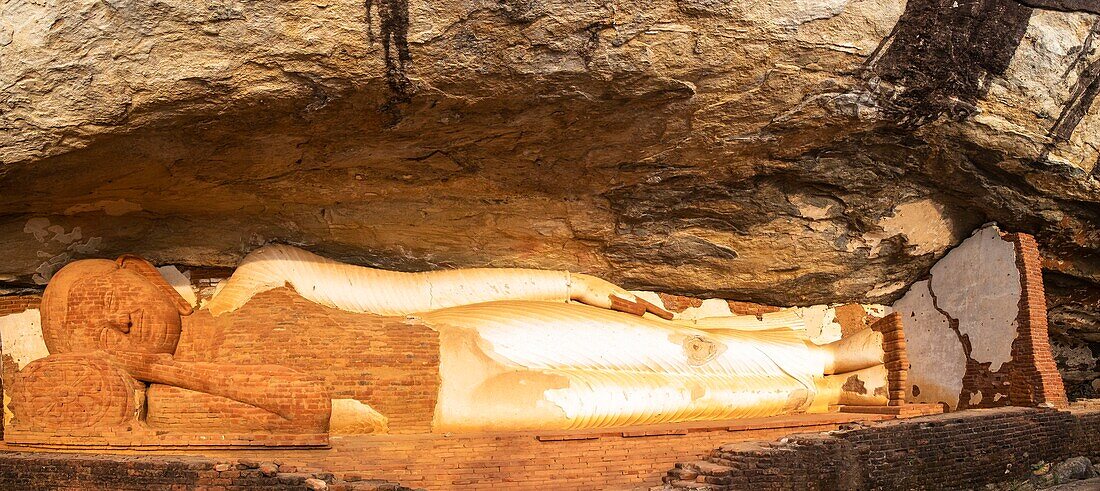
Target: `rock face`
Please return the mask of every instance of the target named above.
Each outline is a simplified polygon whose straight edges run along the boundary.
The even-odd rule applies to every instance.
[[[402,0],[257,2],[249,0],[207,2],[124,0],[67,2],[0,1],[0,211],[0,278],[8,288],[39,285],[69,259],[134,252],[160,263],[228,267],[262,242],[287,241],[340,260],[406,270],[484,265],[567,269],[595,274],[634,288],[787,305],[847,301],[892,301],[975,226],[991,221],[1038,237],[1051,273],[1080,285],[1050,297],[1067,317],[1097,316],[1097,305],[1072,299],[1095,294],[1100,277],[1100,111],[1094,101],[1100,88],[1100,8],[1086,0],[866,0],[786,1],[704,0],[595,2]]]

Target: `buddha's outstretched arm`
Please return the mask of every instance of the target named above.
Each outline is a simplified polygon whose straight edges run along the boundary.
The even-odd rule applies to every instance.
[[[193,362],[180,362],[165,354],[127,353],[107,353],[108,359],[136,379],[146,382],[163,384],[223,397],[260,408],[290,421],[296,421],[307,427],[323,430],[328,420],[330,401],[328,394],[318,379],[281,366],[271,365],[232,366],[226,364]]]
[[[396,272],[345,264],[287,245],[268,245],[250,253],[242,262],[233,275],[208,303],[209,310],[215,315],[236,310],[253,296],[264,291],[288,285],[313,302],[347,311],[371,313],[379,315],[404,315],[470,304],[504,300],[525,300],[565,302],[571,300],[599,307],[642,315],[647,311],[669,319],[671,314],[637,297],[612,283],[587,275],[559,271],[507,268],[464,269],[414,273]]]

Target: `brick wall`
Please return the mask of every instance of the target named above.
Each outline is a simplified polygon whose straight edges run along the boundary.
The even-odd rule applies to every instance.
[[[420,324],[408,323],[402,318],[350,313],[316,304],[303,298],[287,288],[280,288],[256,295],[239,310],[216,317],[203,310],[184,318],[183,332],[176,354],[176,360],[250,364],[277,364],[321,377],[334,399],[351,398],[366,403],[389,418],[389,428],[391,433],[422,433],[430,431],[439,384],[439,358],[438,333]]]
[[[1016,245],[1017,263],[1021,276],[1021,296],[1017,321],[1018,336],[1012,346],[1014,369],[1010,374],[1009,397],[1011,405],[1032,406],[1047,402],[1056,407],[1066,407],[1068,403],[1062,379],[1052,354],[1048,332],[1046,302],[1042,276],[1041,262],[1036,241],[1029,234],[1007,234],[1003,237]]]
[[[778,442],[730,444],[719,447],[702,460],[680,462],[664,477],[669,489],[751,489],[761,491],[784,490],[812,490],[975,489],[991,483],[1026,477],[1031,465],[1042,461],[1050,462],[1081,455],[1100,457],[1100,443],[1096,437],[1100,428],[1100,409],[1061,411],[1051,409],[999,408],[967,411],[880,423],[867,427],[856,427],[826,434],[792,435]]]
[[[87,491],[91,490],[130,491],[195,489],[289,491],[312,489],[322,481],[333,491],[405,491],[409,489],[395,483],[379,480],[344,481],[335,479],[331,474],[298,472],[295,468],[283,473],[274,463],[253,461],[225,462],[194,456],[168,456],[146,457],[110,455],[83,455],[33,452],[1,452],[0,457],[0,488],[14,490]]]
[[[23,312],[26,310],[40,307],[41,296],[37,295],[14,295],[12,296],[0,296],[0,316]]]
[[[1100,414],[1100,403],[1093,401],[1093,407],[1071,407],[1069,411],[1076,417],[1078,426],[1076,433],[1077,438],[1074,448],[1079,449],[1079,454],[1089,456],[1096,463],[1100,458]],[[1080,405],[1075,402],[1075,406]]]

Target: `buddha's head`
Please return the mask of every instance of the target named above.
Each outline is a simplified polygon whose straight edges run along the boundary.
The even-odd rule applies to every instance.
[[[181,331],[181,316],[192,313],[192,306],[171,287],[150,263],[138,257],[125,255],[114,261],[99,259],[76,261],[65,266],[52,277],[44,292],[41,305],[42,329],[46,346],[51,354],[100,350],[120,352],[173,353],[179,340]]]

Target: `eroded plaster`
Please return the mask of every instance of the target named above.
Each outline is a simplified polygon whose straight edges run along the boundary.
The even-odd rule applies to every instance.
[[[29,309],[22,312],[0,316],[0,351],[4,359],[4,365],[9,360],[15,364],[17,369],[21,369],[33,361],[49,355],[42,335],[40,310],[36,309]],[[5,426],[9,425],[12,415],[8,407],[10,398],[6,387],[3,392],[3,409]]]
[[[1012,361],[1012,345],[1018,334],[1017,325],[1021,295],[1021,278],[1014,244],[1001,238],[1001,231],[993,224],[976,231],[932,267],[929,279],[914,284],[902,299],[893,304],[894,310],[903,315],[911,369],[909,373],[909,401],[914,402],[944,402],[954,409],[962,403],[968,407],[997,401],[1004,374],[999,372]]]
[[[958,321],[959,334],[968,336],[972,347],[969,357],[980,363],[990,363],[989,370],[995,372],[1012,359],[1012,344],[1017,336],[1017,319],[1021,290],[1020,273],[1016,265],[1016,253],[1014,244],[1002,239],[996,226],[982,228],[943,258],[931,269],[931,288],[939,308]]]
[[[31,362],[49,355],[43,339],[41,327],[41,317],[38,309],[30,309],[23,312],[0,316],[0,347],[4,356],[11,358],[20,370]]]
[[[929,280],[915,282],[906,295],[893,305],[894,310],[902,314],[908,355],[910,361],[908,401],[919,403],[945,403],[952,408],[957,407],[963,386],[963,378],[966,372],[967,358],[964,348],[945,315],[935,308],[929,285]]]
[[[102,237],[88,237],[85,241],[80,226],[67,229],[61,225],[51,223],[49,219],[41,217],[36,217],[28,220],[24,226],[24,233],[31,234],[41,245],[36,254],[38,258],[45,259],[35,270],[32,279],[37,285],[45,285],[56,272],[75,257],[94,254],[99,251],[102,241]]]

